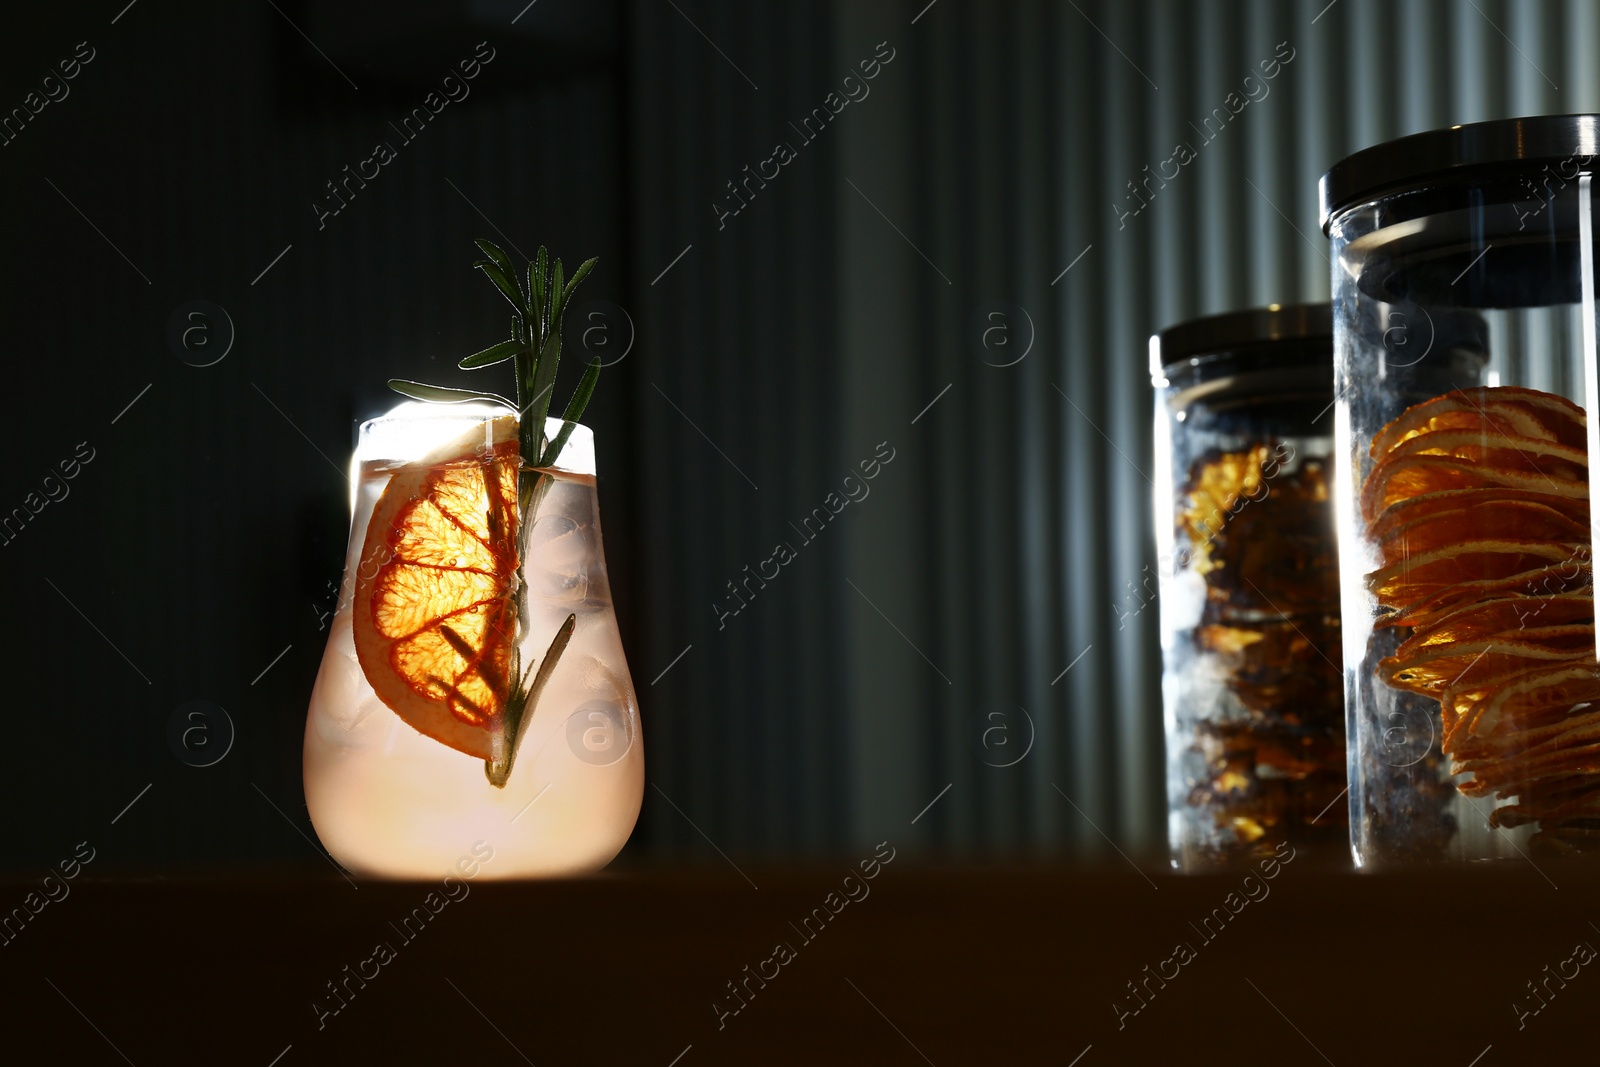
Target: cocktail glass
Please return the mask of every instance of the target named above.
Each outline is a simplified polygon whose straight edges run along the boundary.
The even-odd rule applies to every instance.
[[[362,425],[352,465],[352,526],[343,584],[308,713],[303,754],[304,785],[310,817],[323,843],[338,862],[359,875],[428,879],[450,872],[464,856],[476,856],[481,877],[514,878],[580,873],[600,869],[616,855],[632,831],[643,796],[643,753],[638,708],[612,605],[602,546],[591,430],[578,425],[558,458],[526,532],[519,576],[526,590],[524,633],[518,640],[522,663],[538,664],[570,615],[576,619],[572,634],[535,701],[531,701],[510,777],[498,787],[486,775],[485,762],[418,731],[379,699],[362,668],[353,639],[352,613],[372,609],[355,594],[360,572],[370,580],[384,558],[362,559],[369,521],[394,472],[506,412],[481,404],[440,405],[408,402]],[[560,433],[561,420],[549,419],[547,436]]]

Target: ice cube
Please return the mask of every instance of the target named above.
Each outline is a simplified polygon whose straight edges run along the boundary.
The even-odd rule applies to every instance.
[[[574,606],[585,600],[588,594],[590,561],[597,555],[587,530],[565,514],[545,514],[537,520],[530,535],[525,573],[531,595],[547,602]]]

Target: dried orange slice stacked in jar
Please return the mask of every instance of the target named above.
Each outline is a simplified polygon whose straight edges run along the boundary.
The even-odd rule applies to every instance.
[[[1461,794],[1512,800],[1489,813],[1493,826],[1538,825],[1535,841],[1568,852],[1600,841],[1600,674],[1596,654],[1585,413],[1557,395],[1518,387],[1490,387],[1454,391],[1410,408],[1375,436],[1371,448],[1373,463],[1359,500],[1379,565],[1365,580],[1384,612],[1376,626],[1409,628],[1409,634],[1378,668],[1387,684],[1440,702],[1443,745]]]

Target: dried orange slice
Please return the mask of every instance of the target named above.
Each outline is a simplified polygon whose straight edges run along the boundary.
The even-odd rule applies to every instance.
[[[1498,486],[1539,492],[1576,501],[1588,499],[1587,479],[1558,477],[1554,475],[1482,463],[1467,459],[1430,455],[1408,455],[1379,465],[1369,477],[1362,491],[1361,510],[1370,526],[1384,509],[1402,500],[1445,490]]]
[[[1515,827],[1529,822],[1544,821],[1559,823],[1567,819],[1584,818],[1594,819],[1600,812],[1600,783],[1588,778],[1580,778],[1564,789],[1541,790],[1536,802],[1523,802],[1496,808],[1490,815],[1491,826]]]
[[[1465,736],[1460,738],[1450,754],[1459,763],[1500,760],[1513,756],[1540,755],[1581,743],[1594,743],[1600,740],[1600,711],[1591,710],[1565,715],[1556,721],[1514,729],[1503,728],[1486,737]],[[1589,687],[1593,692],[1595,680],[1591,677]]]
[[[1462,583],[1503,580],[1545,567],[1560,564],[1573,558],[1574,547],[1560,542],[1493,540],[1464,540],[1408,558],[1369,573],[1366,580],[1369,589],[1385,603],[1411,603],[1426,596],[1455,588]]]
[[[1588,526],[1564,511],[1541,502],[1510,500],[1487,506],[1485,500],[1451,510],[1433,510],[1392,528],[1379,545],[1386,561],[1416,557],[1466,540],[1503,539],[1507,540],[1586,543],[1590,535]]]
[[[1493,693],[1462,721],[1468,737],[1488,737],[1507,729],[1527,729],[1552,717],[1561,718],[1579,703],[1600,700],[1600,671],[1596,668],[1591,650],[1586,663],[1581,657],[1570,662],[1539,664],[1513,677],[1500,680]]]
[[[1525,436],[1544,437],[1578,449],[1586,448],[1586,413],[1582,407],[1562,396],[1527,389],[1511,388],[1486,388],[1479,394],[1490,398],[1482,404],[1482,412],[1489,427],[1499,432],[1522,433],[1514,427],[1531,421],[1540,429]]]
[[[1374,620],[1375,627],[1411,626],[1412,632],[1377,669],[1390,686],[1437,698],[1443,727],[1441,744],[1461,794],[1517,801],[1497,808],[1490,819],[1496,826],[1539,825],[1533,844],[1568,852],[1600,847],[1600,665],[1596,662],[1585,412],[1564,398],[1527,389],[1496,387],[1458,391],[1412,407],[1374,436],[1370,451],[1376,462],[1362,487],[1360,506],[1378,565],[1366,578],[1380,606],[1391,610]]]
[[[1477,426],[1496,431],[1557,440],[1577,449],[1585,445],[1583,409],[1559,396],[1525,388],[1504,386],[1454,391],[1410,408],[1375,435],[1369,452],[1375,458],[1384,455],[1409,438],[1436,429],[1457,426]]]
[[[501,720],[511,690],[516,622],[518,441],[515,417],[499,416],[394,472],[369,521],[361,559],[375,562],[358,570],[353,603],[353,635],[359,662],[376,695],[402,719],[422,733],[471,756],[489,760],[501,735]]]
[[[1560,733],[1581,717],[1572,715],[1577,709],[1600,698],[1600,671],[1582,655],[1563,661],[1547,662],[1447,689],[1441,697],[1445,727],[1441,750],[1456,759],[1516,756],[1530,739],[1542,740]]]
[[[1552,778],[1591,776],[1600,772],[1600,743],[1591,743],[1532,757],[1520,753],[1514,760],[1495,761],[1495,765],[1474,763],[1460,767],[1457,773],[1473,773],[1473,781],[1459,783],[1458,788],[1464,795],[1483,796],[1493,792],[1501,796],[1520,794],[1536,783]]]
[[[1559,476],[1572,477],[1588,464],[1586,449],[1567,446],[1557,441],[1512,435],[1480,427],[1469,429],[1453,429],[1419,434],[1398,445],[1384,457],[1384,462],[1415,455],[1446,456],[1496,464],[1517,470],[1548,471]],[[1571,468],[1562,468],[1560,464],[1568,464]]]
[[[1455,642],[1415,650],[1404,656],[1386,657],[1379,663],[1389,686],[1432,696],[1464,680],[1471,671],[1475,680],[1507,672],[1517,666],[1530,667],[1541,661],[1568,661],[1586,656],[1592,661],[1594,654],[1594,631],[1592,625],[1531,628],[1512,637],[1501,635],[1491,639]]]
[[[1272,455],[1267,445],[1258,444],[1246,451],[1223,454],[1203,465],[1199,478],[1187,488],[1188,502],[1178,515],[1179,528],[1195,545],[1208,545],[1240,506],[1241,500],[1255,497],[1264,479],[1264,468]],[[1198,561],[1199,573],[1207,573],[1211,568],[1209,553],[1202,550],[1202,559]]]
[[[1411,603],[1397,599],[1387,606],[1401,607],[1396,613],[1384,616],[1375,622],[1376,627],[1421,625],[1424,619],[1435,621],[1446,614],[1483,599],[1511,594],[1534,596],[1552,596],[1591,587],[1591,571],[1586,554],[1575,553],[1571,559],[1505,578],[1463,582]]]
[[[1396,651],[1396,656],[1405,656],[1409,650],[1453,642],[1522,634],[1536,627],[1543,627],[1593,624],[1594,609],[1592,596],[1586,592],[1546,597],[1508,597],[1477,602],[1454,611],[1428,625],[1416,625],[1411,636]]]
[[[1502,487],[1475,487],[1434,492],[1391,503],[1368,529],[1368,537],[1375,542],[1382,543],[1395,533],[1427,517],[1444,512],[1474,511],[1503,504],[1530,504],[1549,509],[1579,524],[1585,532],[1578,539],[1587,540],[1589,513],[1587,498],[1571,498],[1540,491]]]

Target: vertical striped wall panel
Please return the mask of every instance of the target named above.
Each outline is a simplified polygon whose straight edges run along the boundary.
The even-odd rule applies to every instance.
[[[695,649],[647,698],[652,777],[717,844],[738,854],[834,849],[886,836],[937,852],[1058,852],[1159,851],[1165,831],[1155,608],[1128,615],[1152,557],[1147,335],[1176,320],[1253,304],[1326,298],[1329,268],[1316,214],[1316,178],[1339,157],[1376,141],[1446,124],[1539,112],[1600,110],[1600,18],[1592,4],[1451,0],[1209,0],[836,2],[823,30],[799,2],[752,6],[685,0],[680,5],[724,54],[707,45],[670,5],[632,4],[638,231],[635,248],[648,373],[699,424],[698,430],[641,384],[643,484],[661,486],[641,509],[664,533],[638,574],[647,585],[646,679],[687,643]],[[835,487],[848,467],[886,438],[898,452],[864,503],[854,505],[723,632],[706,607],[722,585]],[[883,39],[897,50],[867,99],[851,106],[721,233],[708,204]],[[1036,335],[1028,358],[1011,368],[985,364],[972,325],[989,300],[1024,307]],[[1197,129],[1282,41],[1296,52],[1280,76],[1207,144]],[[982,745],[990,713],[1021,707],[1032,719],[1034,748],[1013,768]],[[1185,141],[1199,156],[1129,218],[1129,189]],[[665,852],[708,848],[684,817],[653,810],[645,837]],[[755,492],[709,447],[700,430],[761,485]],[[658,285],[646,283],[690,242],[689,256]],[[951,790],[914,827],[909,821],[948,784]]]

